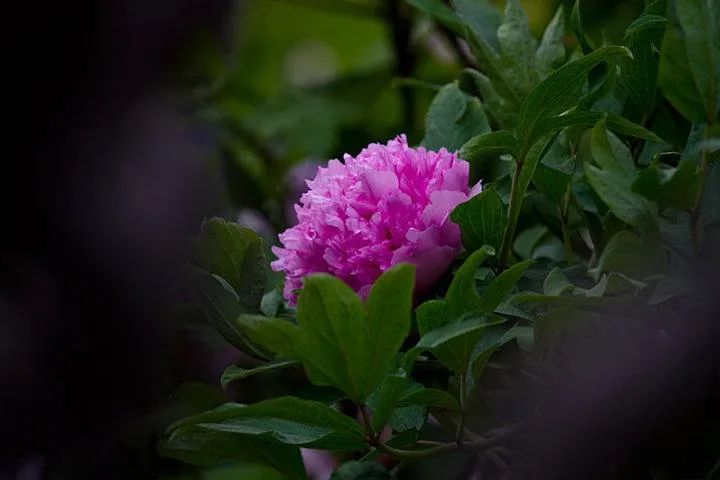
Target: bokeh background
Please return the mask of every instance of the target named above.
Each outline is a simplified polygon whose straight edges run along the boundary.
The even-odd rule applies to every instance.
[[[154,445],[168,421],[219,402],[225,396],[250,402],[293,387],[270,377],[250,380],[224,394],[217,379],[227,364],[246,361],[215,335],[183,297],[180,271],[188,254],[187,239],[197,232],[204,216],[220,215],[251,227],[273,242],[277,233],[294,220],[291,205],[318,164],[404,132],[414,144],[422,138],[424,116],[437,85],[453,80],[464,66],[464,49],[402,0],[156,0],[83,0],[75,2],[12,2],[6,17],[6,42],[10,55],[7,121],[3,228],[0,250],[0,479],[32,480],[41,478],[204,479],[271,479],[273,474],[245,465],[199,472],[157,455]],[[592,38],[620,41],[625,28],[643,11],[643,0],[582,0],[584,20]],[[539,36],[560,2],[546,0],[523,0],[534,33]],[[708,421],[702,408],[691,421]],[[318,472],[329,466],[316,459]]]

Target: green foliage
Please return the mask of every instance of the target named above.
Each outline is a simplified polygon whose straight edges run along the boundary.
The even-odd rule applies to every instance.
[[[400,265],[383,274],[372,290],[365,305],[349,287],[339,280],[328,275],[315,275],[305,280],[304,287],[298,301],[297,326],[283,319],[271,319],[263,317],[240,316],[238,324],[249,330],[256,341],[279,354],[302,362],[311,381],[317,385],[337,387],[355,401],[362,402],[380,383],[390,368],[395,357],[410,328],[410,316],[414,274],[414,266]]]
[[[426,118],[426,134],[422,145],[431,150],[438,150],[443,147],[454,152],[472,137],[485,133],[490,130],[486,116],[479,100],[462,92],[455,82],[442,87],[432,102]]]
[[[484,425],[495,416],[489,403],[468,408],[475,392],[484,388],[486,366],[509,372],[517,370],[494,362],[496,352],[502,351],[502,361],[520,358],[544,374],[562,351],[557,345],[577,333],[606,328],[611,313],[622,317],[631,331],[634,319],[658,319],[666,308],[681,309],[699,297],[680,281],[701,253],[712,249],[720,216],[718,125],[720,62],[717,3],[705,0],[649,1],[640,17],[628,22],[621,44],[594,43],[583,22],[580,1],[575,2],[568,22],[575,39],[566,33],[565,11],[561,5],[538,41],[518,0],[507,0],[503,14],[485,0],[407,0],[449,40],[465,68],[444,72],[426,113],[423,146],[434,151],[444,147],[470,162],[474,173],[482,176],[483,191],[457,206],[448,219],[459,226],[464,250],[439,284],[426,291],[414,292],[415,268],[398,264],[378,278],[365,302],[344,282],[323,273],[305,278],[296,310],[284,305],[275,285],[268,284],[264,242],[251,231],[217,218],[205,222],[197,241],[197,265],[188,271],[194,292],[210,323],[235,347],[266,362],[251,369],[230,365],[221,378],[222,386],[273,370],[277,376],[300,370],[284,368],[302,364],[308,383],[333,390],[327,401],[311,401],[288,395],[249,405],[228,403],[174,423],[160,446],[161,453],[190,463],[206,465],[232,459],[265,465],[291,478],[305,478],[298,447],[365,453],[361,461],[346,461],[333,475],[333,479],[390,479],[393,475],[371,459],[381,454],[406,462],[469,448],[484,448],[469,418],[477,409]],[[429,415],[450,429],[439,443],[420,440],[429,433]],[[525,376],[540,378],[523,367],[516,367]],[[460,40],[465,40],[474,54],[469,56]]]

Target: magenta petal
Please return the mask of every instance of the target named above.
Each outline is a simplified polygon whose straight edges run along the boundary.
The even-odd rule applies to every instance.
[[[355,157],[345,154],[343,161],[331,160],[326,167],[319,167],[315,178],[307,183],[309,188],[295,207],[299,223],[278,236],[283,247],[272,247],[278,259],[271,264],[273,270],[286,272],[284,295],[292,305],[296,300],[295,291],[301,287],[303,277],[316,272],[327,272],[342,279],[362,296],[366,296],[375,280],[387,269],[400,262],[410,262],[417,266],[416,289],[421,292],[430,287],[447,269],[461,247],[459,227],[449,220],[449,215],[455,207],[480,191],[480,183],[468,189],[469,164],[444,148],[437,152],[408,147],[406,136],[401,135],[385,144],[371,144]]]

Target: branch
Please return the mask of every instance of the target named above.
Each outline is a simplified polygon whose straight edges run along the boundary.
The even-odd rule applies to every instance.
[[[442,443],[430,448],[415,450],[406,450],[393,448],[382,442],[376,444],[377,450],[396,459],[403,460],[418,460],[463,450],[472,451],[481,451],[490,449],[504,444],[512,439],[521,435],[529,430],[529,424],[525,423],[521,423],[503,430],[495,435],[488,438],[480,438],[459,444],[455,442]]]

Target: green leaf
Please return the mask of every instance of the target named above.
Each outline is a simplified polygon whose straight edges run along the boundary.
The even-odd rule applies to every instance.
[[[366,311],[365,328],[368,341],[365,349],[363,363],[370,377],[366,380],[368,393],[376,388],[395,362],[398,353],[410,330],[415,271],[415,266],[408,264],[399,264],[384,273],[374,284],[366,302]]]
[[[596,270],[596,277],[599,273],[608,272],[620,273],[634,279],[643,279],[653,275],[662,274],[666,269],[667,262],[664,250],[657,240],[648,235],[646,238],[642,239],[630,231],[623,230],[614,235],[605,247],[599,258]]]
[[[655,224],[655,209],[646,199],[632,190],[632,184],[637,175],[630,152],[624,144],[613,135],[608,133],[602,122],[593,128],[591,139],[591,147],[593,158],[600,168],[593,165],[585,165],[585,174],[590,184],[594,190],[617,218],[632,226],[647,226]]]
[[[720,91],[720,37],[718,26],[717,10],[710,7],[710,2],[702,0],[685,0],[681,1],[671,1],[668,7],[668,19],[661,47],[658,80],[659,86],[672,105],[687,118],[695,122],[708,121],[715,117],[718,108]]]
[[[251,230],[217,217],[204,221],[197,242],[201,263],[205,270],[221,277],[233,288],[244,311],[248,313],[255,313],[260,311],[260,307],[266,284],[266,264],[264,241]]]
[[[351,461],[343,464],[331,475],[330,480],[391,480],[392,477],[379,462],[371,461],[365,461],[361,462]]]
[[[478,310],[481,304],[481,300],[476,288],[475,277],[475,272],[488,256],[494,255],[494,250],[488,246],[484,246],[471,254],[457,271],[448,289],[445,299],[447,306],[447,319],[452,320],[458,318],[462,315],[469,312]],[[422,327],[420,333],[424,334]]]
[[[398,404],[400,399],[403,395],[409,383],[408,377],[405,371],[401,370],[386,376],[378,388],[368,399],[367,404],[373,408],[373,414],[371,422],[373,428],[376,432],[380,432],[395,408]]]
[[[187,274],[191,283],[200,300],[201,307],[208,321],[220,334],[225,340],[238,349],[254,357],[262,359],[268,359],[270,355],[268,351],[250,340],[248,333],[235,323],[237,316],[244,312],[245,308],[240,304],[236,293],[229,284],[219,277],[194,267],[188,267]]]
[[[528,93],[538,80],[535,65],[535,55],[537,47],[537,42],[530,33],[527,17],[518,0],[507,0],[502,24],[498,28],[497,33],[499,41],[502,61],[509,81],[513,88],[524,95]]]
[[[453,411],[460,411],[461,407],[458,401],[446,391],[434,389],[426,389],[422,389],[413,391],[407,394],[400,399],[399,405],[403,406],[412,405],[417,405],[425,407],[433,407],[445,409]]]
[[[406,264],[400,264],[384,273],[376,282],[365,306],[354,291],[338,279],[324,274],[313,275],[305,279],[304,287],[299,297],[297,309],[298,327],[285,320],[251,316],[241,316],[237,321],[252,334],[253,339],[285,357],[302,361],[311,382],[321,386],[334,386],[346,393],[353,400],[360,403],[379,385],[392,364],[398,351],[409,331],[414,273],[414,267]]]
[[[431,150],[438,150],[443,147],[452,152],[457,150],[466,142],[475,136],[489,132],[490,128],[482,106],[479,100],[461,91],[457,83],[451,83],[442,87],[431,103],[426,119],[426,135],[421,144]]]
[[[487,313],[492,313],[502,303],[505,298],[513,289],[525,271],[533,262],[532,260],[525,260],[514,265],[504,271],[493,280],[481,294],[478,310]]]
[[[458,15],[470,28],[475,35],[481,38],[490,46],[497,51],[499,48],[499,42],[497,36],[497,30],[502,20],[502,16],[498,10],[488,0],[452,0],[452,4]]]
[[[467,68],[463,70],[463,73],[471,78],[482,99],[485,108],[487,113],[494,121],[498,125],[502,128],[510,128],[515,126],[517,114],[517,104],[513,104],[511,101],[500,95],[488,77],[474,69]]]
[[[576,0],[571,13],[570,22],[583,52],[586,55],[590,54],[595,48],[593,42],[586,33],[583,26],[579,5],[579,0]]]
[[[522,102],[518,119],[518,137],[523,143],[527,151],[542,134],[538,126],[549,119],[565,112],[577,104],[585,84],[587,74],[594,66],[620,56],[632,56],[627,48],[619,46],[605,46],[577,60],[568,63],[556,70],[531,91],[526,99]]]
[[[492,187],[488,187],[468,201],[457,206],[452,212],[450,217],[453,222],[459,225],[461,229],[463,245],[467,251],[476,251],[484,245],[489,245],[499,250],[502,241],[502,237],[507,221],[506,209],[499,196]]]
[[[622,176],[617,172],[600,169],[592,165],[586,165],[585,174],[591,186],[598,195],[608,206],[614,215],[625,223],[634,226],[645,226],[653,224],[655,215],[652,207],[645,198],[632,191],[632,186],[627,184]]]
[[[564,63],[566,54],[563,40],[565,33],[565,20],[563,6],[560,5],[550,23],[546,28],[535,55],[535,61],[541,79],[547,77],[552,71],[560,66]]]
[[[543,294],[547,296],[559,296],[568,291],[573,291],[574,286],[567,278],[558,267],[554,267],[547,275],[543,283]]]
[[[632,155],[629,149],[621,140],[611,133],[607,131],[605,121],[601,121],[592,129],[591,136],[591,146],[592,158],[601,169],[612,171],[628,177],[627,183],[636,177],[637,173]]]
[[[662,40],[665,22],[665,18],[659,15],[651,13],[654,9],[654,5],[650,5],[642,16],[635,20],[626,31],[624,39],[626,44],[633,53],[633,59],[623,59],[621,63],[622,74],[618,80],[618,87],[626,98],[624,109],[625,114],[638,121],[645,119],[656,106],[658,100],[657,89],[657,77],[659,61],[656,53]]]
[[[255,463],[266,465],[286,475],[291,480],[305,480],[306,476],[299,448],[292,446],[280,444],[254,436],[241,435],[212,431],[199,427],[189,427],[176,430],[169,439],[161,441],[157,447],[161,455],[179,460],[194,465],[207,467],[232,460]]]
[[[654,133],[641,125],[632,122],[624,118],[612,113],[592,111],[573,111],[547,120],[538,125],[538,132],[543,134],[550,133],[567,128],[579,126],[589,127],[593,126],[599,121],[604,120],[607,128],[623,135],[644,139],[659,143],[664,141]]]
[[[650,166],[641,171],[632,186],[634,191],[655,202],[662,208],[673,207],[690,211],[694,206],[701,183],[697,163],[688,159],[682,159],[677,167],[668,167],[657,160],[652,162]]]
[[[440,0],[406,0],[408,4],[409,4],[421,11],[453,31],[459,35],[464,34],[464,26],[453,10]]]
[[[260,440],[268,440],[284,444],[312,448],[342,451],[357,451],[367,447],[363,430],[357,422],[322,403],[300,399],[295,397],[281,397],[246,406],[230,403],[217,408],[179,421],[169,427],[171,441],[175,434],[191,427],[213,432],[221,432],[254,438]]]
[[[504,322],[504,319],[495,319],[489,320],[485,315],[452,321],[423,335],[418,343],[403,355],[402,364],[408,371],[417,356],[425,350],[429,350],[436,355],[443,364],[457,373],[464,373],[467,369],[476,344],[489,328]]]
[[[520,147],[516,138],[508,131],[502,130],[495,132],[487,133],[473,137],[462,146],[459,152],[459,156],[467,161],[471,162],[485,155],[508,153],[514,157],[518,158]]]
[[[563,202],[571,180],[574,167],[574,158],[567,158],[566,163],[559,165],[550,165],[541,161],[537,168],[532,181],[537,190],[547,197],[556,204],[559,205]]]
[[[288,367],[297,364],[298,362],[294,360],[276,360],[251,369],[247,369],[234,365],[228,366],[223,373],[221,379],[221,384],[225,389],[231,383],[254,375]]]
[[[481,70],[485,73],[490,80],[495,91],[501,96],[506,99],[511,110],[515,112],[520,103],[520,99],[514,89],[513,85],[500,57],[491,46],[487,43],[483,37],[473,33],[469,39],[479,65]]]

